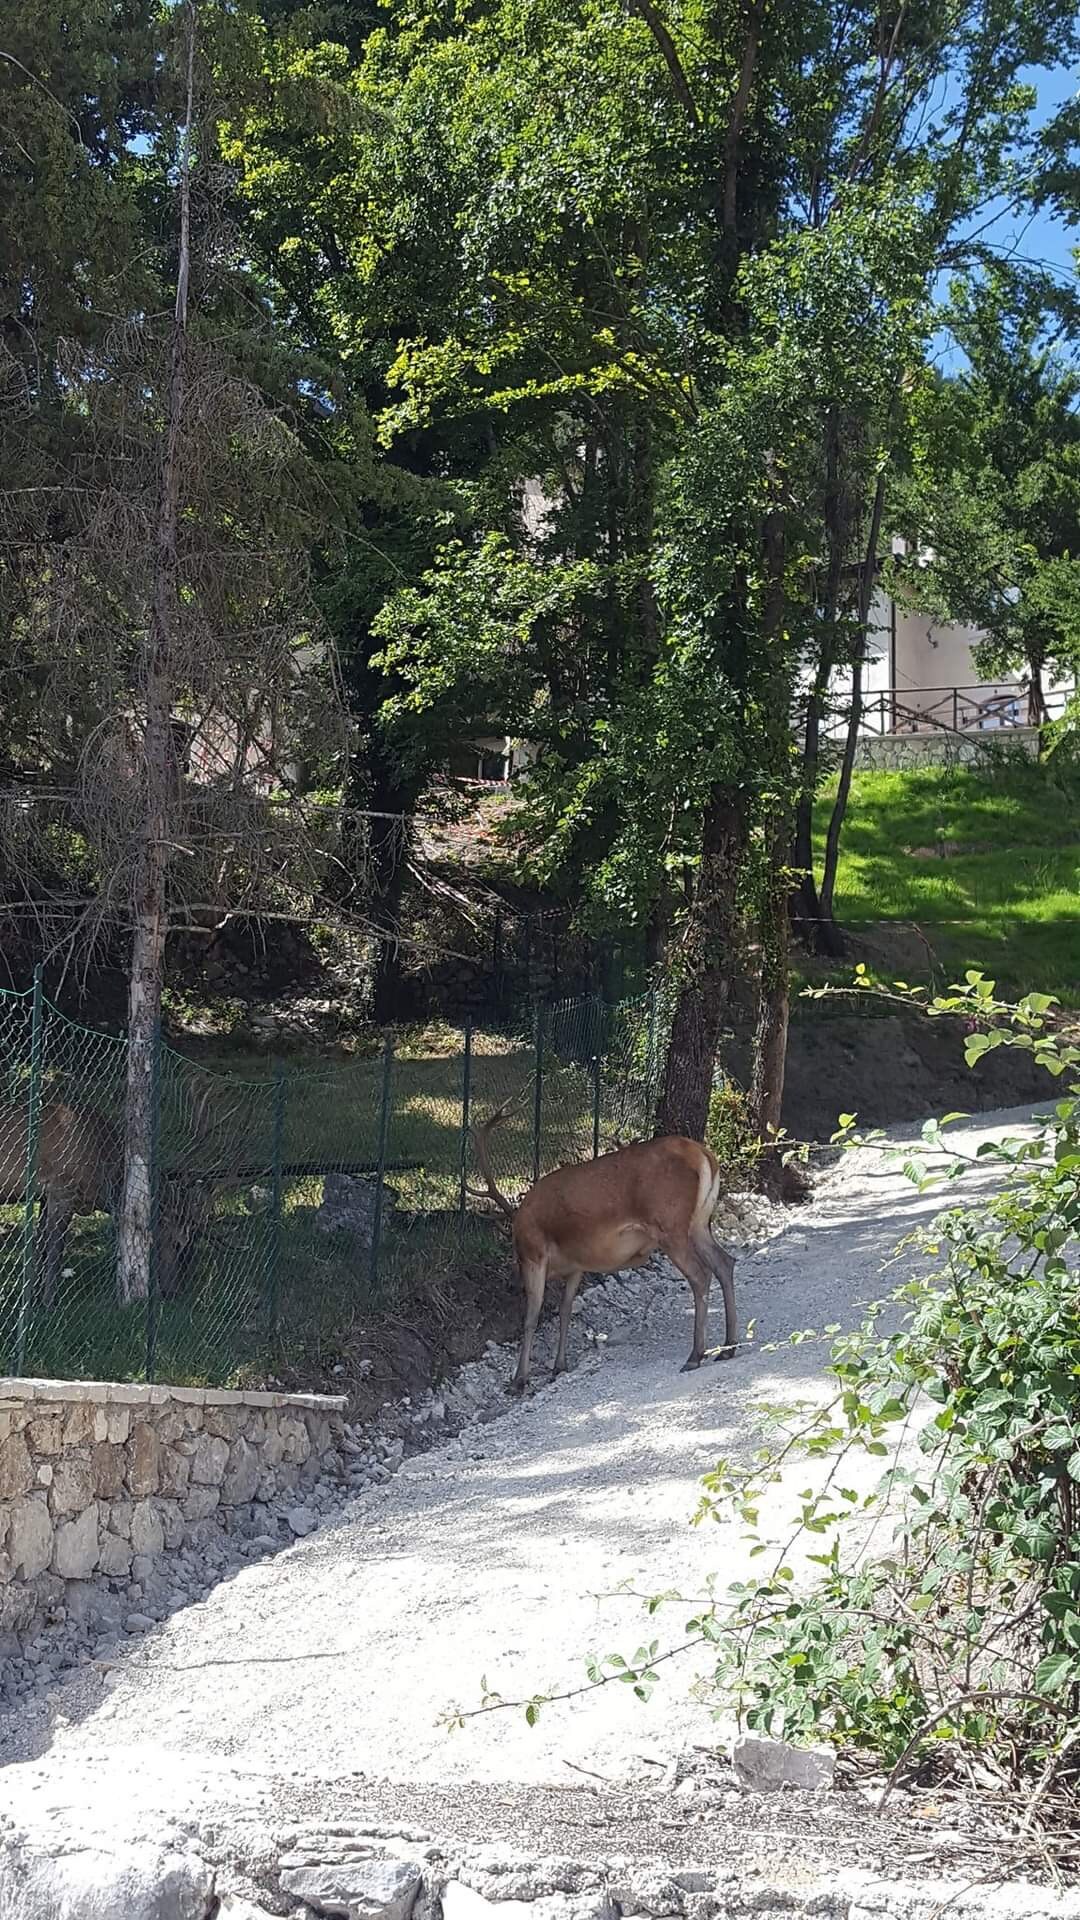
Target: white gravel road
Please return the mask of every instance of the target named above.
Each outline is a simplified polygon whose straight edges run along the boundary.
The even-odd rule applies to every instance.
[[[481,1433],[469,1459],[438,1451],[411,1460],[390,1484],[359,1499],[342,1519],[272,1560],[247,1567],[124,1653],[105,1684],[83,1676],[54,1698],[50,1734],[35,1743],[66,1770],[107,1753],[133,1768],[163,1757],[260,1774],[414,1782],[563,1783],[580,1767],[614,1779],[640,1776],[643,1765],[716,1736],[706,1706],[692,1696],[695,1665],[677,1669],[648,1707],[618,1687],[544,1715],[533,1730],[519,1713],[493,1713],[450,1735],[438,1722],[448,1707],[478,1705],[483,1678],[508,1696],[580,1683],[587,1651],[632,1650],[644,1631],[640,1608],[611,1590],[625,1581],[643,1593],[674,1586],[697,1592],[708,1570],[736,1578],[745,1556],[738,1529],[689,1528],[700,1476],[723,1454],[740,1455],[753,1443],[756,1404],[823,1393],[820,1346],[761,1350],[797,1328],[849,1321],[882,1287],[881,1270],[899,1239],[942,1203],[936,1192],[921,1196],[875,1152],[844,1158],[782,1235],[739,1264],[736,1278],[743,1324],[753,1317],[756,1340],[732,1362],[679,1374],[689,1340],[690,1302],[681,1282],[662,1291],[634,1342],[604,1351]],[[1017,1131],[1026,1114],[983,1115],[953,1132],[968,1151],[993,1131]],[[678,1637],[685,1615],[676,1608],[649,1631]]]

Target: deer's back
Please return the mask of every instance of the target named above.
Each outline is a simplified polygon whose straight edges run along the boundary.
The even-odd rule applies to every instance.
[[[542,1241],[559,1248],[588,1267],[601,1268],[601,1261],[588,1258],[591,1243],[620,1244],[626,1228],[640,1228],[645,1239],[655,1245],[670,1235],[684,1232],[692,1219],[712,1212],[718,1179],[718,1163],[709,1148],[682,1137],[665,1137],[624,1147],[593,1161],[574,1164],[545,1175],[525,1196],[515,1216],[514,1236],[520,1250],[535,1250]]]
[[[116,1129],[99,1114],[54,1101],[42,1108],[37,1150],[38,1188],[56,1187],[89,1211],[110,1206],[120,1167],[119,1137]],[[27,1171],[29,1112],[27,1103],[0,1107],[0,1188],[6,1204],[14,1204],[24,1197]]]

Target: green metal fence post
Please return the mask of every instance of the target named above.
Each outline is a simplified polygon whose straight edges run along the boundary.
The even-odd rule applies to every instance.
[[[280,1253],[282,1230],[282,1157],[287,1083],[282,1062],[276,1059],[274,1066],[272,1128],[271,1201],[270,1230],[267,1253],[267,1289],[268,1331],[271,1342],[276,1341],[278,1330]]]
[[[544,1010],[538,1005],[535,1014],[535,1060],[534,1083],[533,1146],[533,1183],[539,1179],[541,1166],[541,1147],[543,1078]]]
[[[601,1087],[601,1056],[599,1051],[593,1056],[592,1065],[593,1084],[592,1089],[592,1156],[595,1161],[599,1157],[600,1149]]]
[[[369,1275],[369,1285],[373,1293],[377,1284],[382,1221],[386,1160],[389,1129],[394,1047],[392,1035],[387,1035],[384,1050],[379,1124],[377,1178],[373,1212]]]
[[[463,1074],[462,1087],[462,1114],[460,1152],[459,1221],[459,1240],[463,1237],[465,1228],[471,1109],[472,1021],[466,1021],[464,1032]]]
[[[35,1209],[37,1194],[42,1096],[43,1040],[43,1002],[42,971],[39,965],[34,972],[32,1008],[30,1073],[23,1216],[21,1284],[17,1327],[16,1374],[23,1374],[27,1339],[35,1287]]]
[[[151,1126],[149,1175],[150,1189],[150,1247],[148,1289],[146,1308],[146,1345],[145,1378],[148,1383],[154,1380],[160,1309],[159,1272],[160,1180],[160,1136],[162,1075],[162,1042],[161,1025],[159,1019],[155,1026],[151,1059]]]

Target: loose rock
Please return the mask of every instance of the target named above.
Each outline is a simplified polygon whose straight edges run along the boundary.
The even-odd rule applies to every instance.
[[[754,1735],[745,1735],[736,1740],[732,1749],[732,1761],[736,1777],[742,1787],[761,1792],[769,1792],[788,1787],[810,1790],[820,1790],[832,1787],[836,1762],[835,1750],[823,1746],[804,1748]]]

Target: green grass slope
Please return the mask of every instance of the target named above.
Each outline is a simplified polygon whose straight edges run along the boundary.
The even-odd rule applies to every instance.
[[[933,971],[954,980],[968,967],[979,967],[1008,990],[1052,992],[1067,1006],[1080,1006],[1080,776],[1072,768],[1007,759],[978,770],[929,768],[897,773],[856,773],[843,838],[836,893],[837,918],[855,933],[888,935],[889,929],[918,929],[924,940],[895,943],[905,958],[905,978],[926,977]],[[832,794],[829,790],[818,809],[822,843]],[[925,954],[921,977],[915,968],[920,950]]]

